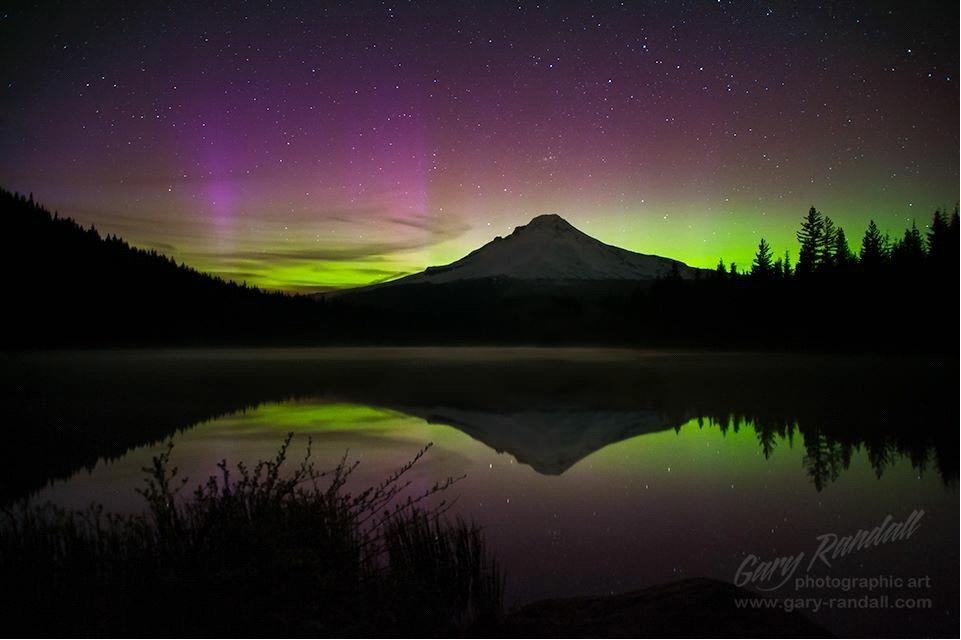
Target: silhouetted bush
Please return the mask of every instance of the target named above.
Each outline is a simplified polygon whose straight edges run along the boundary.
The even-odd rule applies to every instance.
[[[50,506],[8,509],[0,529],[0,570],[7,588],[2,607],[7,631],[28,630],[30,635],[239,635],[404,635],[406,630],[432,634],[458,633],[493,622],[501,613],[502,581],[477,527],[460,522],[450,523],[444,518],[445,502],[431,499],[455,482],[451,478],[407,498],[410,483],[403,478],[427,449],[376,486],[352,494],[345,486],[356,465],[344,460],[330,472],[315,471],[309,452],[290,473],[284,473],[290,435],[274,459],[253,466],[219,464],[220,476],[212,476],[188,497],[179,495],[187,482],[170,463],[171,445],[152,461],[142,490],[147,511],[136,515],[110,514],[95,506],[77,513]]]

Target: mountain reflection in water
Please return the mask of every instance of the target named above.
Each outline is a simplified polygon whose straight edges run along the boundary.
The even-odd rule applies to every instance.
[[[763,454],[801,434],[805,451],[804,465],[816,490],[837,478],[850,463],[852,452],[863,448],[879,476],[897,457],[906,456],[919,471],[931,469],[947,481],[957,477],[957,404],[952,401],[957,377],[950,365],[928,358],[833,357],[541,349],[323,349],[313,350],[160,351],[67,353],[7,357],[3,364],[7,405],[11,408],[12,450],[20,453],[4,470],[3,497],[15,498],[97,462],[122,456],[129,449],[165,438],[204,421],[269,402],[305,397],[381,408],[451,426],[542,474],[559,475],[595,450],[635,436],[676,428],[694,419],[724,431],[751,423]]]
[[[272,455],[287,432],[295,433],[292,457],[300,456],[309,436],[318,467],[330,468],[345,454],[358,461],[357,486],[378,482],[430,441],[436,446],[410,473],[414,492],[449,476],[467,476],[452,489],[454,515],[478,522],[506,572],[508,604],[545,598],[617,593],[700,575],[728,582],[747,553],[766,558],[812,550],[815,539],[825,533],[844,534],[919,510],[925,511],[922,527],[910,544],[892,545],[839,562],[830,576],[930,575],[934,617],[929,610],[816,614],[816,621],[839,635],[938,635],[957,627],[957,369],[950,363],[924,358],[839,357],[531,349],[346,349],[342,350],[278,350],[102,352],[9,356],[3,361],[4,391],[12,415],[8,458],[0,484],[7,501],[27,495],[78,508],[97,500],[113,510],[140,509],[141,467],[173,436],[175,462],[194,483],[204,479],[221,459],[249,462]]]

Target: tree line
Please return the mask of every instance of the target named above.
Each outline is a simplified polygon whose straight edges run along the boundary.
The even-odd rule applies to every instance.
[[[958,216],[938,211],[924,231],[913,225],[893,241],[871,222],[857,251],[851,250],[844,231],[813,207],[801,222],[797,265],[788,254],[774,258],[769,242],[761,240],[751,268],[742,271],[734,264],[700,272],[696,281],[671,276],[659,281],[574,281],[552,282],[490,279],[438,285],[399,285],[364,295],[317,300],[306,296],[267,292],[204,274],[153,250],[140,249],[51,212],[29,198],[0,189],[0,211],[9,240],[0,256],[7,283],[11,327],[1,334],[6,348],[46,346],[257,344],[471,344],[616,345],[630,346],[848,351],[957,352],[958,290]]]
[[[740,273],[736,264],[726,265],[722,258],[714,271],[720,278],[747,276],[757,280],[778,280],[840,274],[858,273],[875,276],[896,274],[914,276],[926,268],[944,275],[958,266],[959,228],[957,207],[951,216],[945,211],[937,209],[924,233],[918,228],[915,220],[897,239],[881,232],[874,220],[870,221],[862,237],[859,250],[855,252],[851,248],[844,229],[812,206],[804,217],[796,234],[799,245],[797,265],[792,267],[789,251],[781,257],[774,258],[771,245],[761,237],[749,271]]]
[[[789,251],[777,256],[766,238],[760,239],[751,264],[743,269],[722,259],[712,271],[691,281],[669,276],[648,291],[638,291],[622,314],[626,329],[657,343],[707,347],[845,352],[850,351],[953,354],[957,358],[958,339],[954,329],[959,318],[959,233],[958,212],[935,211],[929,224],[920,229],[916,221],[893,239],[871,219],[857,246],[853,248],[844,229],[813,206],[801,220],[797,233],[796,264]]]
[[[42,345],[111,345],[279,342],[304,339],[315,332],[321,310],[307,298],[266,291],[206,274],[151,249],[141,249],[112,234],[101,234],[94,226],[86,227],[35,202],[31,197],[0,189],[0,211],[7,241],[0,255],[0,265],[7,280],[6,295],[11,311],[9,326],[1,335],[0,344],[13,348]]]

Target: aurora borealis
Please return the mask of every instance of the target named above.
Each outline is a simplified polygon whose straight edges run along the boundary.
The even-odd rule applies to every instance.
[[[759,237],[795,257],[794,230],[806,209],[814,204],[858,241],[870,217],[895,234],[916,218],[921,227],[936,207],[955,207],[959,169],[957,8],[925,3],[742,3],[724,2],[603,3],[166,3],[16,3],[0,10],[0,185],[34,195],[58,212],[224,277],[295,292],[369,283],[453,260],[539,214],[555,212],[602,241],[710,268],[720,257],[748,265]]]

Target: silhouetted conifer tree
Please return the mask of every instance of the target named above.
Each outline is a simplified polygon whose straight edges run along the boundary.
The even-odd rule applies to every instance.
[[[843,465],[843,456],[840,445],[819,431],[815,433],[805,437],[805,445],[806,454],[803,459],[803,464],[817,491],[821,491],[827,484],[834,481],[838,478]]]
[[[817,251],[817,255],[816,268],[825,269],[829,269],[834,265],[835,261],[836,238],[838,229],[829,217],[824,216],[823,221],[823,232]]]
[[[758,424],[755,424],[755,431],[765,459],[769,459],[774,450],[776,442],[776,433],[771,429],[765,428]]]
[[[836,266],[843,269],[847,269],[855,263],[855,257],[850,248],[843,228],[838,227],[835,235],[834,242],[833,260]]]
[[[714,270],[715,278],[719,280],[724,280],[727,276],[727,269],[722,257],[718,263]]]
[[[770,277],[773,271],[772,258],[772,253],[770,247],[764,238],[761,238],[752,264],[751,275],[757,278],[765,279]]]
[[[948,259],[951,253],[951,244],[953,240],[951,236],[949,223],[946,214],[939,209],[935,211],[933,218],[927,233],[927,240],[929,260],[934,267],[938,269],[944,268],[948,263]]]
[[[896,242],[892,250],[891,258],[894,266],[906,273],[914,273],[921,267],[925,259],[925,251],[924,242],[915,222],[912,221],[911,227],[905,230],[904,234],[900,240]]]
[[[799,258],[796,271],[798,275],[807,275],[814,272],[817,267],[823,250],[824,229],[824,220],[821,214],[812,206],[802,222],[801,228],[797,233],[797,238],[800,244]]]
[[[860,253],[860,261],[863,267],[868,270],[877,270],[882,266],[886,258],[886,251],[885,242],[873,218],[869,223],[868,227],[863,238]]]
[[[947,244],[948,250],[947,249],[946,267],[953,275],[957,280],[959,273],[957,266],[959,261],[959,248],[961,248],[961,243],[959,243],[959,215],[957,206],[950,221]]]

